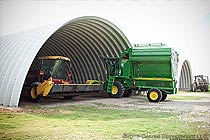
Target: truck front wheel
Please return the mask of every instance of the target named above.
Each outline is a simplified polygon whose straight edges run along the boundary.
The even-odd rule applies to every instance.
[[[197,88],[196,84],[194,82],[191,86],[191,90],[192,92],[196,92]]]
[[[112,92],[107,94],[110,96],[108,97],[115,98],[119,98],[123,96],[124,91],[124,87],[122,83],[118,81],[114,81],[113,87],[112,88]]]
[[[40,83],[33,83],[32,86],[31,91],[29,93],[29,99],[30,101],[39,103],[41,100],[40,101],[40,97],[41,96],[37,95],[37,88],[39,84]]]
[[[150,89],[147,94],[147,97],[150,102],[159,102],[162,98],[162,92],[158,89],[152,88],[154,89]]]

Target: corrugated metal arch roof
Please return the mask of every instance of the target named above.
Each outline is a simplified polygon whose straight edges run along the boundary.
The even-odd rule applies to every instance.
[[[105,78],[103,65],[99,57],[100,55],[117,56],[125,49],[131,46],[129,41],[119,28],[107,20],[99,17],[80,17],[73,20],[39,28],[32,30],[18,33],[11,35],[0,37],[0,57],[3,59],[0,59],[0,104],[7,106],[18,106],[20,96],[24,81],[30,68],[33,69],[37,67],[37,59],[39,56],[50,55],[60,55],[70,57],[73,62],[74,68],[73,66],[74,79],[76,83],[82,83],[89,79],[93,79],[104,80]],[[192,74],[189,61],[185,60],[180,62],[178,76],[179,89],[189,89],[192,81]]]
[[[37,61],[36,61],[39,56],[48,55],[61,55],[66,56],[71,58],[75,67],[73,68],[75,83],[82,83],[88,79],[95,79],[102,80],[106,78],[103,69],[103,65],[98,55],[119,56],[120,52],[129,47],[131,47],[130,43],[126,37],[119,28],[107,20],[102,18],[96,17],[80,17],[67,22],[41,28],[25,32],[23,32],[12,35],[1,37],[1,54],[0,67],[1,65],[0,74],[0,104],[8,106],[18,106],[20,95],[25,78],[30,67],[32,68],[36,68]]]
[[[191,89],[191,85],[193,80],[192,81],[193,76],[192,78],[192,72],[190,62],[186,59],[181,59],[180,63],[179,64],[180,68],[179,66],[178,75],[178,89],[181,90],[189,90]]]

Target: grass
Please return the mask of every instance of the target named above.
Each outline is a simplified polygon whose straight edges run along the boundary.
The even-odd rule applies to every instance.
[[[210,94],[210,85],[209,83],[208,90]]]
[[[140,111],[133,111],[110,109],[101,109],[94,107],[75,106],[48,108],[46,112],[38,113],[44,109],[39,107],[35,106],[31,108],[35,112],[23,112],[19,113],[5,112],[0,112],[0,139],[15,139],[19,140],[32,139],[50,139],[48,140],[57,139],[85,139],[83,140],[92,139],[105,139],[109,140],[114,139],[133,139],[141,137],[157,137],[161,136],[163,140],[163,138],[171,136],[179,135],[180,137],[185,136],[189,137],[196,134],[205,134],[205,131],[197,128],[195,124],[190,123],[186,123],[180,120],[175,114],[162,112],[160,113],[147,112],[139,110]]]

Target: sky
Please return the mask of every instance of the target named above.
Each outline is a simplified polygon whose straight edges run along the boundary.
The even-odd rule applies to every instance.
[[[0,36],[31,29],[50,24],[55,24],[62,21],[71,20],[78,17],[85,16],[98,16],[106,19],[115,24],[126,36],[132,45],[139,43],[163,43],[175,49],[180,54],[180,58],[189,60],[194,75],[202,74],[210,76],[210,24],[210,0],[0,0]]]

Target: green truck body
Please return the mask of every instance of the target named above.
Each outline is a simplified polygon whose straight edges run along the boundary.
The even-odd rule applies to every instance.
[[[112,97],[130,96],[132,90],[148,91],[148,97],[151,91],[153,93],[157,92],[156,96],[160,92],[161,98],[153,101],[157,102],[167,97],[167,94],[176,94],[177,90],[176,85],[177,82],[176,79],[178,63],[178,56],[177,52],[170,48],[161,45],[157,47],[143,47],[129,48],[123,51],[119,58],[106,58],[105,63],[107,70],[107,79],[106,90],[110,95]],[[123,93],[119,94],[116,92],[122,90]],[[122,87],[124,89],[118,89]],[[153,100],[148,99],[152,102]],[[117,81],[117,86],[115,85]],[[120,87],[118,87],[119,85],[120,83]],[[156,97],[152,98],[156,99]]]

